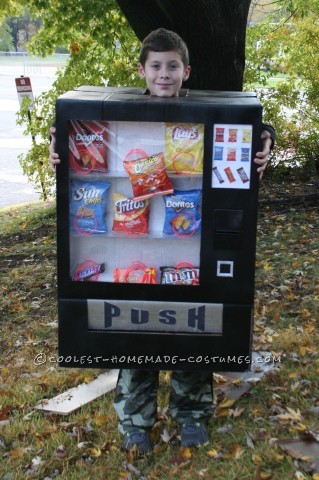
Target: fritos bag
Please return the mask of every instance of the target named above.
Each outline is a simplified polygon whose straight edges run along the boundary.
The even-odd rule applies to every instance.
[[[203,168],[204,131],[204,125],[202,124],[180,123],[182,124],[167,123],[165,126],[165,162],[167,171],[183,175],[202,174]]]
[[[149,234],[149,228],[150,200],[148,199],[143,200],[133,199],[118,193],[113,193],[114,213],[114,218],[112,231],[128,235],[141,234]]]
[[[124,160],[124,167],[130,177],[134,198],[141,200],[149,198],[155,195],[164,195],[173,192],[173,186],[168,177],[167,174],[164,161],[163,153],[159,153],[149,157],[145,157],[134,160]]]

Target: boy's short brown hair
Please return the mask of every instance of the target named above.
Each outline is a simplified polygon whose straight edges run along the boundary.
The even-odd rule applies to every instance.
[[[185,68],[189,65],[189,56],[188,49],[186,44],[178,34],[172,31],[162,28],[153,31],[143,40],[139,60],[142,66],[144,67],[149,53],[150,51],[159,52],[173,51],[177,51],[181,56],[182,61]]]

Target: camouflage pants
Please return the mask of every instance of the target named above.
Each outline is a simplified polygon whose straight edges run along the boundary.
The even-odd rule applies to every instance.
[[[157,407],[157,393],[159,380],[159,371],[128,369],[120,370],[116,391],[114,406],[119,418],[119,430],[123,433],[128,430],[133,426],[148,428],[152,427],[156,421]],[[212,372],[195,372],[173,371],[171,377],[170,409],[173,417],[181,424],[191,417],[197,419],[205,419],[212,415]]]

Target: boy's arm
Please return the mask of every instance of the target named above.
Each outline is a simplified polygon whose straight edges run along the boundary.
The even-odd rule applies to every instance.
[[[56,165],[60,163],[60,161],[59,154],[55,152],[56,144],[56,128],[52,126],[51,128],[50,126],[50,137],[49,156],[50,167],[54,173],[56,169]]]
[[[276,134],[275,130],[273,126],[269,124],[264,124],[263,122],[262,127],[262,131],[267,130],[265,131],[269,132],[271,140],[272,140],[271,150],[273,149],[275,142],[276,138]]]
[[[256,153],[256,158],[255,156],[254,162],[260,166],[256,170],[259,174],[259,179],[261,180],[263,176],[265,170],[269,159],[269,155],[274,146],[276,136],[274,128],[270,125],[262,124],[262,130],[261,137],[262,141],[263,149],[262,151]]]

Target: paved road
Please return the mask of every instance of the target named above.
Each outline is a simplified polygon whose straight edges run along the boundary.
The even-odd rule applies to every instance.
[[[32,184],[28,183],[17,158],[19,154],[27,152],[31,145],[31,137],[27,137],[23,135],[23,128],[16,126],[16,113],[19,109],[19,102],[15,82],[15,78],[24,74],[23,68],[16,67],[11,69],[0,65],[0,208],[22,203],[26,203],[38,200],[40,195]],[[38,96],[42,92],[49,90],[54,80],[55,69],[42,69],[42,72],[31,73],[26,75],[30,76],[34,96]]]

